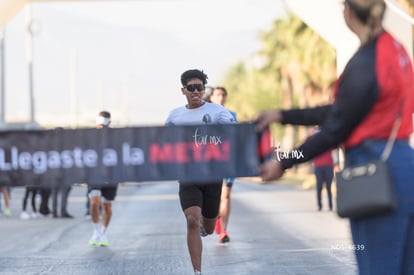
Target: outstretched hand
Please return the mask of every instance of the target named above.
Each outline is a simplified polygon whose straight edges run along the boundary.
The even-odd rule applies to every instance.
[[[280,122],[282,118],[281,115],[280,111],[276,110],[271,110],[267,111],[264,111],[259,115],[255,121],[257,130],[260,131],[261,131],[268,126],[273,122]]]
[[[261,175],[263,181],[267,181],[276,180],[282,177],[284,173],[284,171],[281,166],[280,162],[274,160],[270,160],[263,163],[260,167],[260,177]]]

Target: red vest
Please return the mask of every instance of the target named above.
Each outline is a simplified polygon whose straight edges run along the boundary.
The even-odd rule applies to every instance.
[[[332,152],[333,151],[329,150],[315,158],[314,157],[313,164],[315,167],[328,166],[333,166],[333,161]]]

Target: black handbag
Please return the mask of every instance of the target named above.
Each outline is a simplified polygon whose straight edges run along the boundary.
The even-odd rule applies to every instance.
[[[355,167],[349,167],[338,173],[336,178],[337,190],[337,212],[340,217],[345,218],[365,218],[389,212],[395,210],[397,206],[397,201],[393,183],[390,175],[388,166],[386,162],[392,149],[400,122],[399,117],[395,122],[391,133],[380,159],[375,160],[363,165]]]
[[[337,175],[337,211],[339,216],[345,218],[361,218],[385,213],[396,209],[397,202],[388,168],[387,163],[381,160],[377,160],[364,165],[345,169]]]

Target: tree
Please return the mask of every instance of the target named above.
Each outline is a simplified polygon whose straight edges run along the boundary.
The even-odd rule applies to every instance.
[[[327,102],[329,97],[326,87],[336,78],[336,68],[335,64],[336,56],[335,50],[325,41],[296,16],[292,14],[283,19],[275,21],[269,31],[262,33],[262,49],[251,57],[247,61],[241,62],[230,68],[223,82],[231,93],[228,104],[229,108],[236,110],[241,121],[253,119],[260,111],[267,109],[301,107],[313,106]],[[283,127],[277,127],[271,128],[275,139],[280,141],[282,148],[291,148],[303,140],[306,135],[306,129],[291,126]]]

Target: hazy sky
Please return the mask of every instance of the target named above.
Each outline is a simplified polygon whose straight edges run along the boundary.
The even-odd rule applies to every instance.
[[[115,125],[135,125],[162,124],[170,109],[186,103],[180,91],[180,74],[187,69],[194,68],[203,69],[209,77],[209,85],[219,85],[227,69],[241,59],[246,59],[260,48],[259,33],[268,29],[274,20],[286,13],[282,0],[153,0],[149,1],[117,1],[77,3],[47,3],[30,5],[36,28],[33,41],[34,65],[34,90],[36,102],[36,118],[41,124],[70,125],[93,125],[96,114],[103,108],[112,112]],[[26,16],[29,9],[25,9],[13,18],[6,28],[6,121],[23,120],[29,118],[29,74],[26,63]]]

